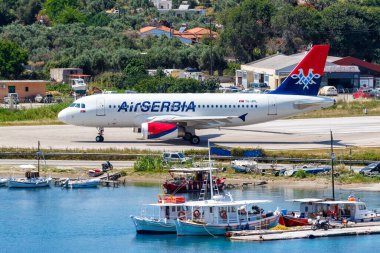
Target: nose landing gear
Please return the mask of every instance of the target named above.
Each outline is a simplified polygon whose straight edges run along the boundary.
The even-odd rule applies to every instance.
[[[97,129],[98,131],[98,135],[95,140],[97,141],[95,142],[103,142],[104,140],[103,133],[104,135],[104,129],[103,127],[98,127]]]

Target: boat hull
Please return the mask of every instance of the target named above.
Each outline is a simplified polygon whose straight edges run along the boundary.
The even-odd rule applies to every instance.
[[[70,188],[76,189],[79,188],[94,188],[98,187],[98,186],[100,182],[99,179],[98,181],[94,181],[79,183],[75,182],[71,183],[69,181],[68,186]]]
[[[291,217],[286,215],[279,217],[279,224],[280,224],[287,227],[303,226],[310,225],[308,221],[308,219],[303,218],[299,218]]]
[[[273,227],[278,224],[278,216],[273,216],[265,218],[259,220],[251,221],[247,223],[221,224],[205,224],[186,221],[176,220],[175,223],[178,236],[219,236],[224,234],[229,231],[251,230],[262,229],[268,229]]]
[[[152,219],[146,218],[147,217],[130,216],[135,226],[136,230],[137,233],[142,234],[175,234],[176,232],[176,226],[174,222],[175,221],[169,221]]]
[[[50,185],[50,181],[36,182],[26,182],[28,181],[22,182],[13,180],[9,180],[8,185],[9,188],[38,188],[49,187]]]

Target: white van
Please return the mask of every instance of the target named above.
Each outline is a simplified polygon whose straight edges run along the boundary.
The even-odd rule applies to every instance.
[[[338,93],[336,88],[333,86],[326,86],[322,87],[319,91],[319,95],[328,96],[337,96]]]

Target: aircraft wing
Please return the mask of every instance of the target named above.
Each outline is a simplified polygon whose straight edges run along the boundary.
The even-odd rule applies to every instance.
[[[197,116],[193,117],[185,116],[177,116],[173,115],[159,116],[149,118],[149,122],[155,122],[176,123],[182,125],[198,127],[202,128],[223,126],[227,123],[230,123],[236,120],[246,121],[245,120],[246,114],[243,115],[239,116]]]

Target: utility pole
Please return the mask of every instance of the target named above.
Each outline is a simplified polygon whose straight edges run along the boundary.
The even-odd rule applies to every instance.
[[[213,44],[212,27],[212,20],[210,17],[209,21],[210,37],[210,75],[212,76],[214,75],[213,70],[213,50],[212,52]]]
[[[333,146],[333,137],[332,132],[330,129],[331,146],[331,172],[332,188],[332,200],[335,200],[334,177],[334,161],[336,157],[334,153]]]

